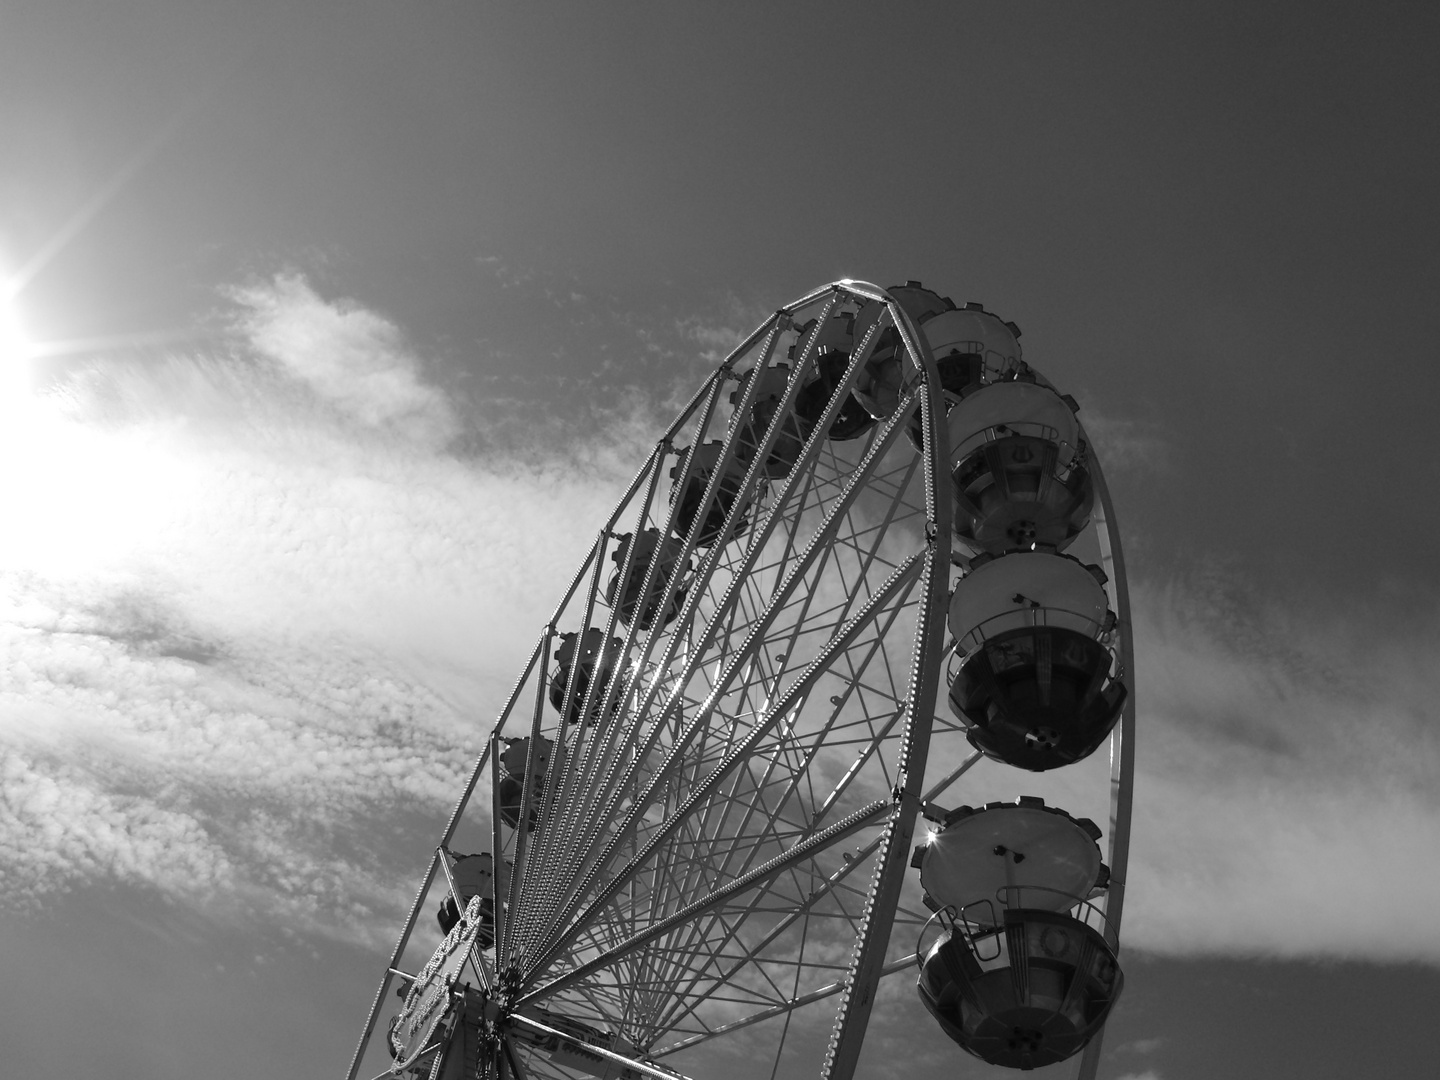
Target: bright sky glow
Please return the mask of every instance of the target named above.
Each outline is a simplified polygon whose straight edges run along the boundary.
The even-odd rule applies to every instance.
[[[185,497],[183,462],[139,435],[100,431],[66,415],[61,401],[26,396],[8,410],[0,437],[0,503],[8,525],[0,534],[0,563],[31,567],[45,573],[91,573],[115,564],[133,550],[134,543],[165,525],[167,509]]]
[[[0,42],[4,151],[0,155],[0,971],[0,1073],[164,1080],[343,1075],[390,948],[482,736],[590,541],[664,426],[720,358],[779,304],[843,275],[889,285],[910,277],[1021,324],[1026,358],[1075,396],[1115,497],[1134,594],[1140,729],[1124,951],[1127,987],[1104,1043],[1106,1080],[1435,1080],[1431,1004],[1440,997],[1440,805],[1440,596],[1435,273],[1440,142],[1412,136],[1440,99],[1440,8],[1417,4],[1378,20],[1357,5],[897,5],[878,21],[866,5],[771,5],[750,19],[733,5],[505,5],[99,3],[7,0]],[[898,973],[878,1000],[859,1077],[929,1080],[973,1075]],[[1048,792],[971,770],[945,806]],[[884,70],[884,92],[838,72]],[[701,1077],[755,1073],[741,1058]]]
[[[33,367],[38,350],[27,334],[20,308],[18,278],[9,278],[0,291],[0,503],[7,525],[0,533],[0,565],[32,567],[46,573],[90,573],[124,556],[138,538],[162,525],[164,509],[183,491],[181,461],[137,433],[105,431],[68,412],[65,397],[41,395],[35,391]]]
[[[31,347],[20,316],[14,286],[7,280],[0,288],[0,402],[7,402],[14,397],[27,392],[29,384],[29,365],[31,354]],[[0,409],[5,409],[7,405],[0,403]]]
[[[405,855],[356,853],[331,841],[358,828],[383,837],[397,807],[442,816],[468,762],[461,748],[510,683],[529,646],[517,629],[543,620],[551,583],[571,572],[588,537],[575,523],[601,519],[663,417],[615,416],[540,453],[460,459],[450,451],[456,404],[429,379],[397,323],[354,302],[327,300],[302,277],[284,273],[230,291],[236,304],[234,353],[125,360],[106,353],[55,391],[34,396],[0,435],[0,566],[12,572],[3,610],[12,686],[0,699],[0,748],[9,816],[0,811],[0,850],[9,854],[10,902],[44,902],[115,880],[233,919],[236,895],[259,923],[384,954],[406,896]],[[1177,953],[1243,948],[1260,955],[1434,958],[1440,939],[1424,932],[1425,889],[1381,892],[1367,934],[1356,934],[1347,908],[1322,902],[1335,861],[1366,868],[1366,879],[1395,880],[1414,864],[1408,848],[1434,848],[1440,821],[1419,795],[1435,763],[1407,710],[1406,692],[1430,697],[1431,682],[1368,679],[1364,668],[1412,663],[1393,643],[1362,664],[1343,624],[1326,623],[1302,657],[1301,670],[1342,671],[1361,691],[1321,693],[1276,661],[1269,631],[1257,623],[1249,654],[1227,646],[1236,618],[1193,589],[1137,589],[1139,663],[1148,676],[1144,815],[1137,820],[1127,943]],[[897,985],[881,1003],[877,1032],[915,1033],[909,988]],[[1099,821],[1105,809],[1085,806],[1028,778],[1025,790]],[[966,789],[971,804],[1014,796],[1008,777]],[[1372,737],[1358,748],[1348,736],[1358,716]],[[1305,730],[1304,746],[1286,752],[1285,732]],[[1216,718],[1231,718],[1245,737],[1230,736]],[[1385,774],[1383,789],[1359,780]]]

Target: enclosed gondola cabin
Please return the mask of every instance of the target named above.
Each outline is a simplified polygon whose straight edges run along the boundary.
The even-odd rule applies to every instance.
[[[764,445],[767,435],[783,407],[784,411],[765,458],[764,473],[768,479],[777,481],[785,479],[793,469],[800,456],[811,429],[796,415],[793,403],[786,405],[785,401],[791,369],[787,364],[782,363],[762,368],[753,368],[741,375],[737,388],[730,393],[730,404],[739,407],[745,400],[750,380],[757,380],[748,411],[744,416],[737,416],[735,422],[740,427],[737,436],[737,454],[747,466]]]
[[[1021,551],[997,558],[979,557],[952,591],[949,626],[955,640],[948,695],[952,711],[967,725],[970,743],[991,757],[1034,772],[1054,769],[1085,758],[1099,746],[1118,721],[1127,691],[1117,674],[1110,642],[1115,623],[1103,586],[1104,572],[1065,555]]]
[[[686,448],[678,448],[679,459],[671,470],[672,487],[671,501],[676,504],[676,532],[688,536],[699,520],[695,541],[697,547],[709,547],[719,538],[732,511],[739,507],[739,514],[731,534],[731,539],[744,535],[749,525],[747,514],[752,500],[740,496],[748,465],[736,455],[721,467],[724,456],[724,443],[712,440],[697,447],[692,455]],[[705,494],[718,470],[719,475],[710,498],[706,501]]]
[[[494,944],[494,916],[493,887],[495,871],[494,858],[488,851],[476,854],[456,856],[451,864],[445,893],[436,914],[442,934],[448,934],[460,920],[461,913],[475,896],[481,897],[479,907],[481,920],[476,939],[481,948],[488,948]],[[450,881],[461,899],[458,904],[448,888]]]
[[[512,829],[518,828],[522,814],[525,770],[531,739],[524,737],[509,740],[501,757],[501,764],[504,774],[500,779],[497,791],[500,819]],[[534,793],[528,827],[534,829],[538,824],[541,799],[544,795],[554,744],[549,738],[541,737],[532,765],[534,776]]]
[[[1016,803],[992,803],[979,810],[966,807],[942,816],[939,829],[916,851],[911,863],[919,868],[927,905],[938,910],[943,935],[925,951],[916,987],[922,1002],[953,1041],[990,1064],[1026,1070],[1062,1061],[1080,1051],[1102,1027],[1121,990],[1122,978],[1114,951],[1104,935],[1105,917],[1088,900],[1107,886],[1109,874],[1100,859],[1097,827],[1027,796]]]
[[[936,363],[947,410],[964,397],[985,385],[1008,377],[1022,368],[1019,327],[1012,321],[1004,321],[977,302],[968,302],[962,307],[939,312],[922,323],[921,327]]]
[[[501,819],[512,829],[519,828],[523,806],[523,778],[509,775],[501,778],[498,789],[498,802]],[[538,801],[532,804],[529,820],[529,826],[532,830],[537,827],[539,819],[539,808]]]
[[[1071,402],[1022,372],[1010,378],[985,385],[964,396],[947,414],[956,537],[972,551],[998,554],[1018,550],[1064,550],[1088,524],[1094,506],[1094,486],[1087,467],[1085,447]]]
[[[1005,909],[1001,926],[968,937],[954,933],[945,936],[926,953],[918,983],[919,997],[952,1041],[990,1064],[1025,1070],[1060,1062],[1076,1054],[1100,1031],[1124,984],[1120,969],[1101,932],[1070,915],[1037,909]]]
[[[1019,342],[1020,331],[1014,322],[1005,322],[975,301],[958,308],[947,298],[940,298],[946,305],[942,310],[931,304],[917,316],[911,305],[905,305],[924,337],[936,364],[944,408],[947,415],[965,397],[992,383],[1013,377],[1015,373],[1024,369]],[[911,421],[907,434],[917,451],[924,447],[924,420],[917,414]]]
[[[795,412],[803,429],[812,430],[820,423],[838,387],[842,384],[851,361],[852,352],[858,344],[855,313],[842,311],[832,315],[822,324],[810,323],[800,327],[800,344],[792,349],[792,360],[803,345],[808,343],[815,359],[796,398]],[[875,420],[853,393],[844,395],[825,435],[833,441],[847,441],[862,436],[874,426]]]
[[[907,386],[907,370],[911,371],[902,337],[896,325],[889,325],[880,331],[863,368],[858,374],[853,394],[875,420],[884,420],[894,413]],[[919,282],[912,281],[888,290],[914,323],[920,326],[923,334],[927,321],[954,307],[953,301],[921,286]],[[861,338],[884,315],[885,305],[876,300],[863,305],[855,318],[857,341]]]
[[[625,652],[623,639],[613,637],[606,646],[603,630],[598,627],[590,627],[583,634],[567,633],[562,635],[555,656],[557,667],[550,680],[549,699],[556,710],[563,712],[567,692],[570,696],[569,723],[579,723],[583,714],[586,725],[593,724],[599,719],[613,674],[621,668]],[[611,698],[608,715],[613,716],[620,705],[618,695]]]
[[[629,627],[637,622],[642,630],[652,629],[658,615],[662,624],[668,625],[678,614],[685,597],[685,586],[683,581],[671,595],[669,591],[673,576],[688,573],[689,566],[679,567],[683,542],[672,537],[662,537],[658,529],[650,528],[641,531],[637,538],[629,533],[618,536],[611,558],[616,568],[609,581],[605,595],[607,603],[616,609],[621,622]],[[647,591],[645,582],[653,562],[655,569]],[[635,550],[632,557],[630,550],[633,541]]]

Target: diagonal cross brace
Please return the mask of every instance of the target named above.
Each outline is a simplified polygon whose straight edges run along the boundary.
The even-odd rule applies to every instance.
[[[863,628],[869,624],[878,609],[923,569],[925,551],[913,554],[900,564],[876,593],[844,628],[830,640],[781,699],[773,704],[764,717],[738,746],[706,778],[654,833],[644,847],[600,892],[569,928],[534,963],[532,976],[527,985],[576,939],[590,921],[645,864],[662,842],[668,839],[697,806],[737,767],[747,759],[753,749],[804,697],[814,683],[828,670],[835,655],[848,646]]]
[[[623,1066],[643,1073],[658,1080],[690,1080],[682,1074],[628,1057],[587,1042],[573,1034],[556,1029],[520,1013],[512,1013],[508,1018],[509,1024],[580,1046],[586,1051]]]
[[[795,863],[850,835],[890,808],[892,804],[890,800],[877,800],[805,840],[723,887],[631,937],[615,947],[557,979],[536,989],[516,1003],[519,1008],[559,992],[622,958],[653,940],[734,896],[773,877]]]

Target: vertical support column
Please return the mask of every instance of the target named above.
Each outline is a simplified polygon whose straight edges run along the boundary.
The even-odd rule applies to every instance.
[[[894,913],[903,884],[928,754],[929,741],[944,652],[953,511],[948,472],[948,437],[938,373],[927,342],[897,302],[881,293],[924,389],[922,401],[926,459],[924,473],[929,548],[914,647],[906,732],[902,741],[901,771],[894,807],[885,831],[860,934],[847,976],[822,1074],[825,1080],[850,1080],[854,1076],[884,965]]]

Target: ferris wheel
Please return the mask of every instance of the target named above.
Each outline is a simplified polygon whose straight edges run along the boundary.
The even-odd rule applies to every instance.
[[[914,282],[887,290],[843,279],[779,309],[729,355],[660,437],[559,599],[461,794],[388,964],[347,1078],[639,1078],[855,1076],[868,1026],[935,1024],[979,1074],[1051,1066],[1093,1078],[1103,1025],[1122,987],[1117,959],[1128,847],[1134,720],[1132,641],[1123,567],[1110,499],[1073,402],[1021,359],[1018,328],[972,302],[959,306]]]

